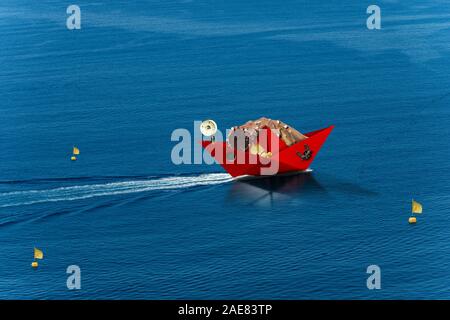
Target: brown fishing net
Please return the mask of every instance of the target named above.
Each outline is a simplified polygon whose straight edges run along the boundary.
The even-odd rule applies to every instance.
[[[300,141],[307,139],[308,137],[302,134],[294,128],[279,120],[274,120],[262,117],[256,120],[248,122],[240,126],[233,127],[228,138],[230,145],[234,146],[234,141],[237,141],[236,137],[240,136],[245,138],[239,141],[244,141],[243,146],[237,146],[238,148],[247,150],[250,147],[255,144],[261,131],[265,129],[269,129],[277,136],[288,146],[290,146]]]

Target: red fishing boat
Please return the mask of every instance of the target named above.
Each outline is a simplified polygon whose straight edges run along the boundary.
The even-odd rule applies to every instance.
[[[308,170],[314,159],[334,127],[329,125],[329,127],[314,131],[304,134],[307,138],[289,146],[278,136],[270,129],[265,129],[267,132],[266,154],[270,154],[270,157],[264,157],[260,154],[253,152],[248,148],[241,150],[234,148],[226,141],[215,141],[214,138],[209,141],[202,141],[202,145],[221,166],[233,177],[248,176],[262,176],[280,174],[284,174]],[[271,144],[272,139],[277,139],[276,148],[271,148]],[[275,168],[275,170],[270,170],[270,168]]]

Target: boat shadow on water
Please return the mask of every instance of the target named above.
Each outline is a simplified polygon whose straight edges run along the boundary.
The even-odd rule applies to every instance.
[[[269,206],[273,205],[276,202],[281,202],[302,195],[311,194],[327,196],[327,191],[316,179],[311,172],[305,172],[292,175],[285,175],[269,177],[263,177],[245,178],[235,181],[232,186],[228,195],[228,199],[233,202],[238,202],[243,204]]]
[[[336,195],[341,194],[355,198],[377,197],[378,193],[367,189],[356,184],[349,182],[343,181],[332,176],[322,175],[316,178],[312,172],[303,172],[292,175],[284,175],[268,177],[250,177],[241,179],[234,181],[227,198],[231,202],[250,205],[269,206],[293,199],[310,199],[314,197],[318,197],[322,199],[330,199]]]

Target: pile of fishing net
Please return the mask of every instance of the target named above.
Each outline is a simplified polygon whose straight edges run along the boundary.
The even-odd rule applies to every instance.
[[[258,141],[259,137],[263,131],[268,129],[283,141],[286,146],[290,146],[296,143],[307,139],[308,137],[304,135],[294,128],[279,120],[274,120],[264,117],[262,117],[256,120],[249,121],[242,125],[233,127],[228,137],[228,143],[232,146],[234,146],[234,141],[237,141],[236,137],[243,137],[245,142],[239,149],[247,150],[253,146],[259,147]]]

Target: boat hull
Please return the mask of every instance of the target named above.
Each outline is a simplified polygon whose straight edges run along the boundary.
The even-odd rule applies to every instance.
[[[279,139],[280,149],[269,159],[263,159],[258,155],[253,155],[246,151],[233,150],[224,142],[202,141],[202,145],[215,159],[231,176],[236,177],[247,175],[250,176],[267,176],[307,170],[310,166],[319,151],[334,127],[333,125],[328,127],[305,134],[308,138],[302,141],[296,143],[291,146],[285,146],[281,139],[272,134],[268,139]],[[234,154],[234,160],[226,157],[230,154]],[[245,161],[238,161],[238,159],[245,159]],[[271,170],[271,168],[276,168],[276,170]]]

